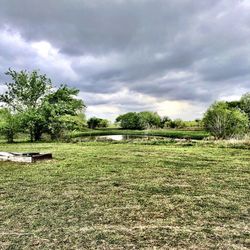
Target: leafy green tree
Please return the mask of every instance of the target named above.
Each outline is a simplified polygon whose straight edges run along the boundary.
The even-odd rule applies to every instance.
[[[52,139],[56,139],[60,137],[64,129],[67,127],[65,123],[66,119],[62,122],[63,117],[67,116],[69,119],[69,116],[75,117],[82,113],[85,107],[85,103],[81,100],[76,98],[79,92],[80,91],[74,88],[70,88],[65,85],[61,85],[57,90],[47,95],[44,100],[42,105],[41,112],[42,116],[44,117],[46,122],[44,128],[47,133],[49,133]]]
[[[30,73],[26,71],[15,72],[15,70],[9,69],[5,74],[12,78],[12,82],[6,83],[7,91],[3,94],[0,95],[0,101],[6,104],[12,111],[17,112],[21,112],[26,111],[30,109],[35,109],[41,105],[45,97],[50,91],[52,87],[50,79],[45,75],[40,75],[37,70]]]
[[[156,112],[144,111],[137,114],[139,115],[140,123],[141,128],[145,129],[154,128],[159,128],[161,125],[161,118]]]
[[[160,128],[161,126],[161,128],[168,127],[169,122],[171,122],[171,119],[167,116],[165,116],[161,118]]]
[[[62,85],[57,89],[52,87],[51,80],[45,75],[41,75],[37,70],[30,73],[26,71],[17,72],[14,70],[9,69],[9,71],[5,73],[12,78],[12,82],[6,83],[7,91],[3,94],[0,95],[0,102],[4,103],[10,110],[12,114],[18,114],[20,117],[20,127],[24,130],[28,130],[30,135],[30,140],[35,141],[40,140],[43,132],[48,132],[51,136],[54,139],[59,136],[66,123],[61,121],[61,116],[67,115],[76,116],[83,112],[85,106],[82,100],[78,100],[76,97],[79,92],[77,89],[67,87],[66,85]]]
[[[117,117],[116,122],[119,123],[122,128],[127,129],[139,129],[139,130],[152,128],[156,128],[161,127],[161,119],[159,115],[156,112],[144,111],[139,113],[133,112],[129,112],[125,114],[121,115]]]
[[[108,120],[95,117],[90,118],[87,122],[88,126],[88,128],[92,129],[101,128],[105,128],[109,126],[109,122]]]
[[[228,138],[242,135],[247,131],[248,127],[248,118],[246,114],[242,112],[238,109],[230,109],[227,103],[225,102],[216,102],[208,109],[204,116],[203,120],[205,128],[208,131],[217,138]]]
[[[62,125],[65,130],[71,131],[75,130],[79,131],[85,128],[86,128],[86,118],[84,114],[82,113],[79,114],[75,116],[67,115],[62,116],[59,118]]]
[[[30,73],[26,71],[17,72],[10,69],[5,73],[12,78],[12,82],[6,83],[7,91],[3,94],[0,95],[0,102],[4,103],[11,111],[14,114],[22,114],[21,122],[19,125],[29,130],[30,136],[31,141],[40,139],[42,131],[42,122],[43,120],[40,114],[43,101],[45,97],[49,94],[52,87],[51,80],[44,75],[40,75],[37,70]]]
[[[14,138],[15,134],[19,131],[19,126],[20,120],[18,116],[19,115],[13,115],[8,109],[4,108],[5,109],[0,109],[0,133],[5,136],[5,137],[9,143],[10,143],[14,142]]]
[[[88,128],[92,129],[96,129],[99,125],[101,121],[101,119],[96,117],[94,117],[90,118],[87,122]]]
[[[126,129],[142,129],[144,128],[140,118],[139,114],[135,112],[128,112],[128,113],[121,115],[116,118],[116,122],[120,124],[121,128]]]
[[[99,125],[100,128],[107,128],[110,124],[110,122],[106,119],[101,119],[101,121]]]

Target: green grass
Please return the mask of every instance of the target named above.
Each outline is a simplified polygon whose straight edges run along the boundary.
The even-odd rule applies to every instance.
[[[100,129],[92,130],[88,129],[84,131],[77,132],[73,132],[69,135],[72,137],[75,137],[99,135],[145,135],[160,136],[172,138],[187,138],[201,140],[210,135],[206,132],[201,130],[185,130],[165,129],[145,130],[130,130],[118,129],[114,129],[110,128],[112,129]]]
[[[32,164],[22,164],[6,162],[0,162],[0,249],[143,249],[224,249],[249,249],[249,203],[250,151],[246,149],[228,148],[222,148],[196,143],[192,145],[187,144],[167,143],[163,145],[155,145],[135,143],[126,143],[88,142],[90,143],[66,144],[46,143],[34,144],[24,143],[12,144],[0,144],[0,151],[33,151],[52,152],[55,159],[51,161]]]

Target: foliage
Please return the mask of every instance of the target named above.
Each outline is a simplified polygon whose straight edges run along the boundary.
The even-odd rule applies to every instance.
[[[157,128],[161,126],[161,119],[159,115],[155,112],[146,111],[138,113],[134,112],[131,112],[121,115],[117,117],[116,122],[120,123],[121,128],[126,129],[142,129]]]
[[[65,85],[61,85],[56,91],[47,95],[43,103],[42,109],[41,111],[47,122],[44,128],[46,132],[50,134],[52,139],[56,139],[60,137],[64,129],[68,128],[73,125],[71,121],[67,126],[66,122],[70,120],[70,116],[74,120],[76,116],[82,113],[84,106],[83,100],[76,99],[76,97],[79,92],[79,90],[72,88],[70,88]]]
[[[248,115],[249,121],[249,127],[250,125],[250,92],[249,92],[245,94],[241,97],[240,102],[240,106],[243,111]]]
[[[68,115],[74,117],[80,114],[85,106],[82,100],[75,99],[79,91],[76,89],[67,87],[66,85],[62,85],[57,89],[52,87],[51,80],[45,75],[41,75],[36,71],[31,72],[23,71],[17,72],[14,70],[9,69],[9,71],[5,73],[12,78],[12,83],[6,83],[7,90],[5,93],[0,95],[0,102],[5,104],[13,114],[17,114],[20,118],[20,123],[18,124],[23,131],[28,130],[29,132],[31,141],[39,141],[43,132],[49,133],[53,139],[57,138],[59,136],[63,129],[71,126],[65,124],[66,120],[61,121],[61,116]]]
[[[161,118],[161,123],[160,127],[162,128],[167,127],[166,125],[172,120],[167,116],[165,116]]]
[[[195,128],[200,128],[202,127],[201,123],[202,122],[198,120],[192,121],[184,121],[181,119],[176,119],[174,120],[169,120],[165,122],[164,127],[167,128],[181,129],[190,128],[188,129]]]
[[[140,124],[143,129],[155,128],[159,128],[161,125],[161,118],[157,113],[157,112],[144,111],[139,113]]]
[[[26,111],[30,109],[35,109],[41,105],[45,97],[50,91],[52,86],[51,81],[46,75],[39,75],[38,71],[34,71],[30,73],[26,71],[17,72],[14,70],[9,69],[5,74],[11,77],[13,82],[6,83],[7,90],[8,89],[5,93],[0,95],[0,101],[6,104],[12,111],[17,112],[21,112]]]
[[[203,119],[205,128],[208,131],[217,138],[228,138],[241,135],[245,133],[247,131],[248,125],[248,117],[238,109],[231,109],[229,108],[227,103],[225,102],[216,102],[208,109]]]
[[[19,119],[18,115],[15,115],[11,113],[8,109],[4,108],[5,109],[0,109],[0,133],[5,136],[5,137],[9,143],[12,143],[14,141],[14,137],[17,132],[18,132],[19,128],[20,119]]]
[[[88,128],[92,129],[101,128],[105,128],[109,126],[109,121],[106,119],[99,118],[95,117],[90,118],[87,122],[88,126]]]
[[[128,112],[128,113],[121,115],[116,118],[116,122],[119,123],[120,123],[121,128],[126,129],[143,129],[143,125],[140,120],[140,116],[135,112]]]
[[[59,118],[60,122],[64,125],[61,126],[66,129],[64,130],[75,131],[80,131],[86,127],[86,119],[84,114],[82,113],[74,116],[70,115],[64,115],[60,117]]]

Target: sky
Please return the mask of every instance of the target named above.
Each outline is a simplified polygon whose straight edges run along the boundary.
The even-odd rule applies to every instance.
[[[51,78],[53,83],[58,86],[63,83],[79,89],[81,97],[87,106],[86,113],[88,117],[96,116],[113,120],[120,114],[131,111],[137,112],[146,110],[158,112],[162,116],[167,115],[173,119],[178,118],[189,120],[200,118],[209,106],[216,100],[234,100],[250,90],[250,0],[85,0],[0,0],[0,93],[4,91],[4,83],[10,81],[4,74],[8,68],[31,71],[37,69]]]

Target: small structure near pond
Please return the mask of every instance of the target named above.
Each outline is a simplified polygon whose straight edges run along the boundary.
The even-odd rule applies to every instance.
[[[30,163],[42,160],[48,160],[52,159],[52,154],[50,153],[43,154],[41,153],[35,153],[33,152],[29,153],[25,153],[7,152],[0,152],[0,161],[6,161],[21,162]]]

